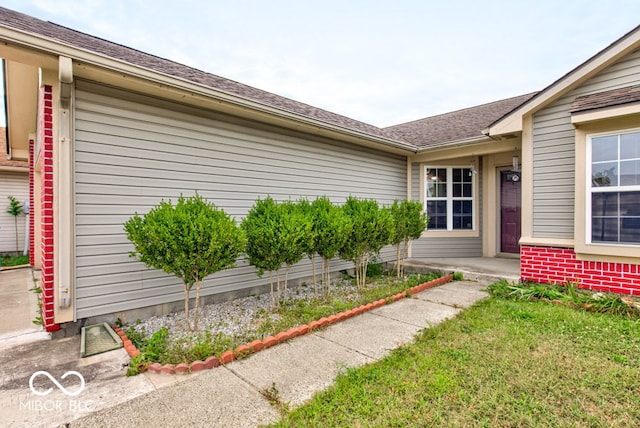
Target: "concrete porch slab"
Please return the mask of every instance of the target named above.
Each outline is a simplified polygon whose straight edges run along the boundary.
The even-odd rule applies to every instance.
[[[405,263],[405,268],[406,272],[427,272],[432,271],[455,272],[463,273],[465,279],[483,282],[493,282],[502,279],[506,279],[510,281],[520,281],[520,261],[518,258],[480,257],[466,257],[464,258],[410,258]]]

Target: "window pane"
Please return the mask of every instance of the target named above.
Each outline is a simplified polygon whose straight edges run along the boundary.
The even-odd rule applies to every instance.
[[[618,179],[617,162],[609,162],[605,163],[592,164],[592,187],[599,187],[618,186]]]
[[[462,187],[463,185],[459,183],[454,183],[453,186],[453,196],[454,198],[458,197],[462,197]]]
[[[447,220],[446,201],[427,201],[426,206],[427,215],[428,215],[430,219],[429,224],[429,229],[447,229]]]
[[[473,229],[473,225],[472,210],[473,205],[472,201],[453,201],[453,229]]]
[[[427,197],[446,197],[446,168],[436,168],[434,169],[427,169],[426,174],[426,187]]]
[[[470,184],[464,184],[463,187],[463,197],[472,197],[472,185]]]
[[[462,182],[462,170],[458,168],[453,168],[452,172],[453,180],[454,183],[458,183]]]
[[[592,242],[618,242],[618,219],[616,218],[593,217],[592,222]]]
[[[592,193],[592,215],[595,217],[618,217],[618,192],[609,192],[605,193]]]
[[[620,161],[620,186],[639,185],[640,183],[640,160],[631,160],[627,161]]]
[[[620,237],[620,241],[624,243],[631,243],[635,244],[640,243],[640,217],[636,217],[630,218],[626,217],[622,217],[621,222]]]
[[[597,137],[592,139],[592,162],[599,162],[603,161],[616,160],[618,155],[618,145],[617,147],[618,136],[611,136]]]
[[[620,212],[622,216],[640,216],[640,191],[633,192],[619,192],[620,206]]]
[[[621,135],[620,142],[620,159],[640,159],[640,133],[632,133],[630,134],[625,134]]]
[[[453,201],[453,210],[454,214],[468,214],[468,215],[472,214],[472,201]]]
[[[473,228],[472,225],[472,216],[468,215],[462,215],[454,214],[453,219],[453,229],[456,230],[470,230]]]
[[[620,192],[620,212],[621,216],[620,233],[620,241],[630,243],[640,243],[640,192]]]
[[[473,175],[471,169],[469,168],[463,168],[462,171],[462,181],[467,183],[471,183]]]

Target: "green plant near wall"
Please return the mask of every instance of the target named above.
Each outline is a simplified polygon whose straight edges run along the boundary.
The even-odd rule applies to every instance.
[[[14,217],[15,239],[16,248],[16,252],[20,251],[19,250],[19,238],[17,220],[18,216],[24,213],[24,209],[22,205],[15,197],[10,195],[8,197],[9,201],[9,205],[6,212]]]
[[[410,242],[414,239],[418,239],[428,226],[429,219],[423,209],[422,204],[418,201],[412,201],[408,200],[400,201],[396,200],[389,208],[390,213],[393,220],[393,232],[391,236],[391,244],[396,247],[396,273],[398,277],[404,275],[404,263],[409,247]]]
[[[250,264],[256,267],[258,276],[262,276],[265,272],[269,272],[271,305],[275,307],[280,297],[280,285],[278,280],[278,296],[275,295],[273,277],[284,263],[281,238],[282,220],[277,202],[269,197],[257,200],[241,223],[241,227],[246,235],[247,241],[245,251]]]
[[[316,237],[316,250],[323,260],[322,287],[324,297],[329,295],[330,289],[330,267],[331,261],[345,245],[346,241],[349,237],[352,225],[350,217],[346,215],[342,208],[333,204],[327,196],[317,198],[312,204],[313,218],[313,225]]]
[[[136,214],[123,225],[128,237],[135,249],[129,254],[149,266],[159,269],[182,279],[184,287],[185,329],[192,331],[198,329],[198,314],[200,291],[205,278],[211,274],[234,266],[236,259],[244,249],[246,241],[243,231],[237,226],[234,219],[213,204],[206,201],[197,194],[185,199],[182,195],[174,206],[171,201],[163,201],[143,216]],[[189,317],[189,294],[195,284],[195,305],[193,327]]]
[[[318,243],[317,238],[318,238],[317,231],[314,220],[314,209],[311,202],[305,198],[300,198],[297,202],[297,209],[305,218],[305,222],[309,225],[310,229],[308,232],[307,239],[304,240],[303,247],[304,252],[311,262],[312,268],[312,284],[317,295],[316,257],[318,253],[317,247]]]
[[[28,290],[35,293],[37,298],[37,304],[38,308],[32,323],[39,326],[43,326],[42,309],[42,288],[38,284],[38,280],[34,280],[34,287]]]
[[[278,204],[281,219],[281,243],[282,257],[285,267],[283,290],[286,294],[288,283],[288,275],[292,266],[300,262],[307,252],[312,251],[314,245],[313,220],[309,213],[308,208],[304,202],[286,201]]]
[[[366,283],[366,270],[371,257],[379,252],[384,245],[389,245],[393,231],[393,220],[388,209],[382,209],[376,200],[360,199],[350,196],[343,206],[344,213],[350,218],[352,226],[348,237],[340,251],[340,258],[354,262],[356,273],[356,281],[358,288],[363,288]]]

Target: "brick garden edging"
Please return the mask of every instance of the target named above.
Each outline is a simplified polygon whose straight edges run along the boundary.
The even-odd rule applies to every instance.
[[[252,354],[284,342],[338,322],[404,298],[409,294],[414,294],[448,282],[453,279],[454,275],[450,274],[418,285],[394,295],[387,299],[382,299],[343,312],[319,319],[260,340],[256,340],[248,344],[238,346],[235,350],[226,351],[218,357],[212,356],[203,361],[198,360],[191,363],[169,364],[151,363],[147,366],[147,370],[155,373],[182,374],[213,368],[232,362],[237,358]],[[121,328],[113,326],[114,331],[121,337],[125,349],[131,358],[142,354],[129,339]]]

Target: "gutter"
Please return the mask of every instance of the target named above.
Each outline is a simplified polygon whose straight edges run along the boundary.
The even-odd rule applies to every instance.
[[[480,136],[478,137],[473,137],[461,140],[458,140],[432,146],[424,147],[420,147],[416,150],[416,154],[420,154],[441,149],[445,149],[454,148],[458,146],[466,146],[470,144],[474,144],[488,142],[494,140],[488,136]]]
[[[328,123],[282,109],[270,106],[181,78],[133,64],[82,48],[72,46],[58,40],[38,34],[30,33],[0,24],[0,35],[6,42],[13,43],[21,47],[27,47],[49,55],[62,56],[120,73],[156,83],[160,86],[168,86],[209,98],[213,101],[225,102],[241,108],[256,111],[307,125],[324,129],[377,143],[389,147],[415,153],[417,149],[413,144],[386,138]]]

